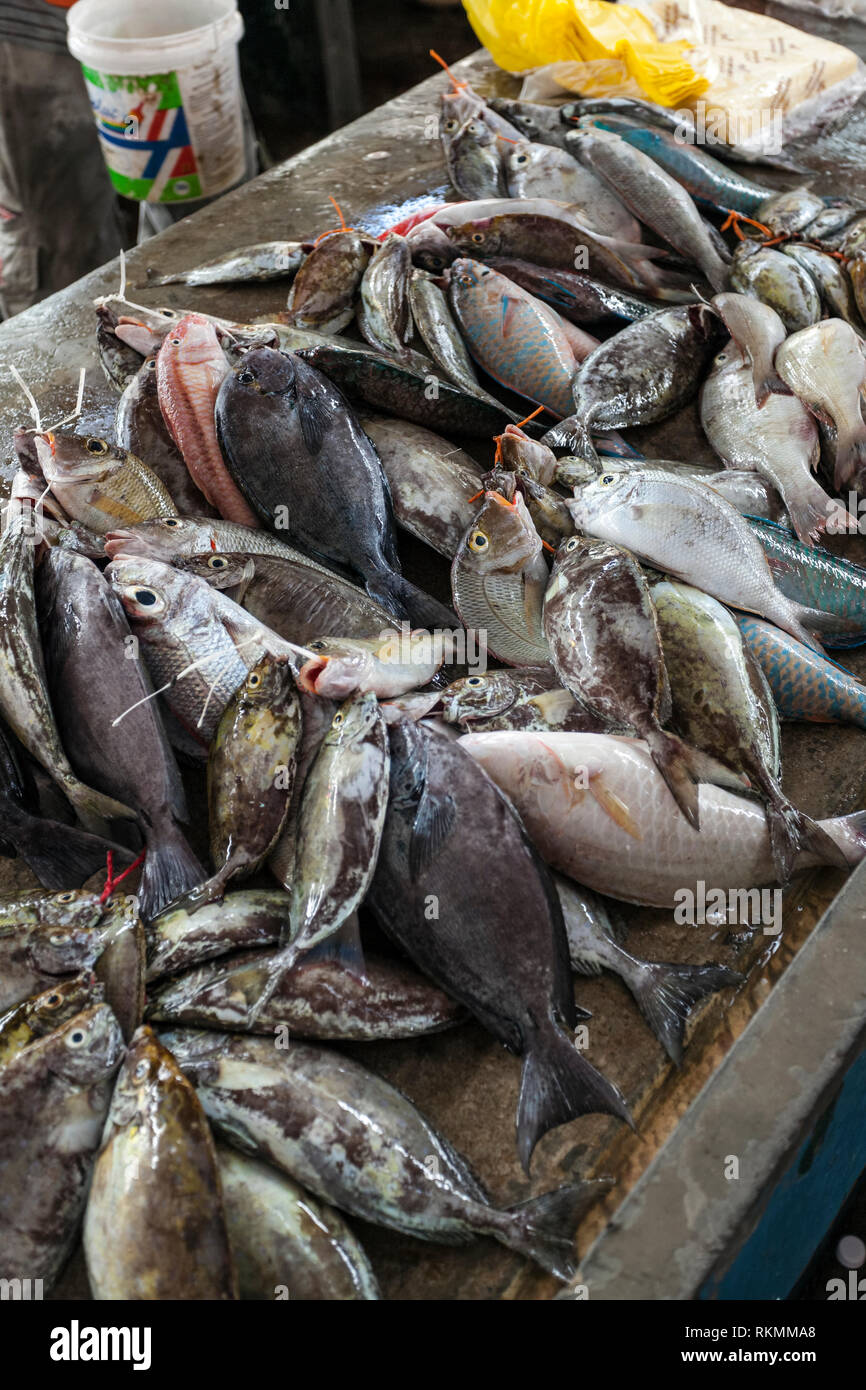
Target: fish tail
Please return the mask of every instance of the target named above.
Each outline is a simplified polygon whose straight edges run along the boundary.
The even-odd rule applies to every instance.
[[[714,964],[696,965],[640,961],[640,968],[629,974],[628,985],[646,1022],[673,1062],[678,1066],[682,1063],[685,1028],[688,1017],[695,1004],[705,997],[726,987],[742,983],[744,976],[726,967]]]
[[[829,496],[815,479],[810,476],[806,481],[801,493],[795,494],[788,488],[783,499],[794,529],[800,541],[809,546],[818,539],[833,518],[834,532],[842,526],[852,526],[856,534],[857,522],[850,514]]]
[[[579,1221],[585,1210],[611,1186],[606,1180],[580,1182],[563,1187],[517,1204],[499,1213],[502,1220],[491,1231],[503,1244],[532,1260],[555,1277],[565,1282],[572,1278],[578,1266],[574,1239]]]
[[[780,884],[784,885],[792,873],[798,854],[807,854],[817,862],[845,869],[849,868],[849,861],[845,852],[820,824],[795,808],[783,795],[776,783],[768,803],[767,812],[771,849],[776,871]]]
[[[823,820],[816,824],[829,836],[844,855],[848,869],[853,868],[866,857],[866,811],[858,811],[847,816]]]
[[[452,610],[413,584],[401,574],[392,570],[382,570],[377,572],[367,580],[366,586],[368,594],[399,619],[409,621],[413,628],[422,628],[430,630],[458,630],[461,624]]]
[[[866,473],[866,425],[861,424],[852,430],[838,437],[834,473],[834,485],[839,488]]]
[[[598,462],[598,455],[589,429],[584,421],[575,414],[562,420],[547,430],[541,438],[542,443],[553,449],[566,449],[570,455],[580,457],[592,462]]]
[[[35,874],[44,888],[57,891],[80,886],[93,874],[105,868],[107,851],[111,849],[116,867],[127,867],[134,857],[129,851],[88,832],[50,820],[27,816],[20,833],[11,836],[18,854]]]
[[[756,404],[759,409],[764,407],[771,395],[793,395],[792,390],[772,368],[763,378],[755,383],[755,394]]]
[[[699,830],[699,804],[698,791],[693,772],[693,752],[677,736],[659,729],[650,729],[645,736],[652,759],[685,817],[695,830]]]
[[[82,825],[90,832],[97,835],[103,834],[107,827],[107,823],[113,820],[137,820],[136,813],[124,804],[92,788],[72,777],[68,777],[63,780],[62,786]]]
[[[630,1113],[618,1089],[590,1064],[560,1027],[552,1025],[535,1035],[524,1057],[517,1116],[517,1144],[520,1161],[528,1175],[532,1153],[537,1143],[548,1131],[583,1114],[604,1113],[614,1115],[632,1124]]]
[[[147,852],[144,861],[138,893],[142,917],[148,920],[158,914],[170,903],[186,894],[206,878],[206,871],[190,847],[182,830],[170,816],[151,834],[147,836]]]

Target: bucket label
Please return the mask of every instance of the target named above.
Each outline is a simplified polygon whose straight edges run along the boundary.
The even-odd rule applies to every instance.
[[[178,202],[202,197],[204,191],[184,108],[177,73],[173,72],[138,77],[103,74],[83,65],[82,69],[111,179],[117,193],[139,201]]]

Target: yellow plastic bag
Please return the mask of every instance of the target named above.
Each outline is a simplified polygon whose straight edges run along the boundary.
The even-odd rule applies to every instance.
[[[514,73],[562,61],[589,62],[607,58],[618,60],[648,98],[666,106],[678,106],[706,90],[708,79],[696,72],[684,56],[691,46],[684,40],[659,44],[652,22],[632,7],[603,0],[462,0],[474,31],[499,66]]]

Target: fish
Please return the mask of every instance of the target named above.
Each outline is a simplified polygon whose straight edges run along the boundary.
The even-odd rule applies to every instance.
[[[508,425],[497,439],[497,456],[504,468],[515,472],[549,487],[556,481],[558,460],[552,450],[538,441],[532,439],[518,426]]]
[[[122,393],[139,370],[141,363],[141,354],[118,337],[115,332],[115,319],[107,306],[100,306],[97,310],[96,344],[98,358],[106,379],[118,393]]]
[[[299,804],[294,876],[291,892],[289,941],[293,960],[334,937],[364,900],[373,877],[380,846],[388,799],[389,777],[389,749],[386,725],[373,693],[358,693],[339,707],[305,780]]]
[[[450,560],[454,557],[464,533],[474,518],[475,510],[469,499],[477,494],[480,484],[478,466],[470,456],[440,436],[419,426],[381,416],[361,416],[361,425],[375,447],[387,479],[396,521],[401,527]],[[373,635],[349,632],[341,623],[341,632],[348,636]]]
[[[354,1216],[420,1239],[446,1244],[466,1244],[477,1235],[489,1235],[565,1280],[577,1269],[572,1237],[579,1215],[603,1188],[599,1183],[577,1183],[503,1210],[495,1208],[462,1157],[403,1094],[357,1062],[321,1045],[297,1042],[281,1053],[269,1039],[171,1029],[162,1038],[198,1089],[202,1105],[219,1134],[243,1152],[269,1161],[319,1198]]]
[[[813,474],[820,458],[820,441],[815,422],[801,401],[793,394],[768,393],[762,408],[755,403],[754,368],[733,344],[717,357],[700,393],[700,418],[705,437],[726,466],[741,470],[753,468],[778,489],[793,527],[803,544],[811,545],[831,523],[836,524],[843,507],[827,494]]]
[[[543,547],[522,497],[518,492],[511,503],[496,492],[485,492],[483,504],[465,535],[452,563],[451,581],[454,606],[468,633],[483,637],[486,651],[500,661],[515,666],[548,664],[551,659],[542,624],[543,595],[548,581],[548,568],[542,552]]]
[[[205,874],[183,831],[188,813],[182,782],[154,699],[152,683],[134,648],[132,634],[119,598],[94,564],[82,557],[55,550],[48,554],[39,569],[37,595],[49,690],[63,743],[69,748],[74,772],[108,796],[126,798],[135,813],[146,848],[139,892],[142,914],[152,917],[174,898],[201,881]]]
[[[837,316],[843,319],[861,335],[866,333],[866,328],[858,310],[851,282],[846,272],[837,260],[815,247],[791,242],[783,246],[782,250],[810,274],[816,285],[823,304],[830,317]]]
[[[405,238],[392,232],[375,249],[361,279],[358,325],[367,341],[377,350],[399,357],[412,338],[414,326],[409,296],[409,284],[412,272],[410,249]]]
[[[115,437],[117,445],[145,462],[161,481],[180,513],[186,515],[218,515],[193,481],[159,408],[155,355],[145,359],[139,370],[126,387],[118,404],[115,420]]]
[[[196,286],[273,281],[294,277],[305,257],[304,244],[292,241],[267,241],[239,247],[187,270],[158,275],[154,273],[153,267],[147,266],[147,287],[180,284]]]
[[[273,528],[285,515],[287,537],[312,556],[362,580],[369,595],[400,619],[408,617],[421,625],[440,625],[447,610],[412,585],[400,572],[390,495],[377,453],[339,390],[325,376],[296,355],[265,349],[247,352],[243,366],[226,377],[216,405],[217,430],[229,467],[256,510]]]
[[[112,1079],[123,1056],[123,1041],[117,1021],[104,1002],[82,1012],[20,1052],[0,1071],[0,1172],[0,1278],[41,1280],[46,1292],[52,1288],[74,1244],[86,1202],[91,1175],[111,1097]]]
[[[586,223],[591,230],[632,243],[639,243],[641,239],[641,226],[606,184],[589,169],[579,163],[568,151],[568,147],[558,149],[546,144],[522,140],[509,147],[504,159],[508,197],[513,198],[545,198],[568,204]]]
[[[20,758],[20,750],[9,731],[0,726],[0,853],[12,857],[18,856],[36,876],[43,888],[60,891],[68,887],[78,886],[105,865],[107,850],[114,853],[116,861],[130,863],[133,857],[123,847],[53,818],[40,814],[39,796],[29,770]]]
[[[745,241],[740,243],[734,252],[730,269],[730,290],[761,300],[775,310],[790,334],[818,322],[821,316],[821,302],[817,287],[811,276],[801,265],[774,249],[754,242]]]
[[[725,499],[702,484],[655,469],[625,473],[606,473],[580,491],[579,498],[570,505],[577,528],[627,548],[658,569],[734,607],[764,616],[809,646],[818,647],[817,639],[805,628],[833,630],[827,615],[789,600],[776,589],[764,551],[749,524]]]
[[[489,104],[493,111],[507,119],[524,139],[564,149],[567,129],[560,117],[561,108],[527,101],[498,97],[491,97]]]
[[[82,971],[75,975],[59,979],[46,990],[23,1001],[0,1016],[0,1068],[33,1042],[49,1034],[78,1014],[103,1001],[103,988],[91,971]]]
[[[110,326],[120,341],[135,349],[142,359],[157,352],[168,334],[188,315],[189,311],[162,306],[151,308],[133,303],[118,293],[94,299],[94,305],[98,316]],[[242,350],[251,343],[275,343],[279,341],[279,325],[271,322],[241,324],[210,314],[198,313],[197,317],[203,319],[214,327],[220,341],[228,351]]]
[[[601,731],[605,725],[560,684],[552,667],[531,668],[488,671],[484,675],[474,673],[454,681],[436,696],[443,718],[467,731],[474,729],[532,729],[540,731],[551,729]]]
[[[223,552],[241,552],[252,556],[272,555],[303,564],[329,577],[333,572],[318,565],[270,532],[217,518],[199,515],[167,517],[108,532],[105,538],[105,552],[111,560],[121,553],[152,558],[172,565],[186,558]]]
[[[339,630],[349,637],[368,637],[392,628],[394,621],[390,613],[355,585],[301,557],[296,561],[281,556],[213,553],[175,561],[175,567],[181,571],[204,579],[212,586],[243,606],[245,610],[278,635],[293,643],[308,646],[321,632]]]
[[[92,436],[65,435],[49,432],[35,435],[35,444],[43,478],[67,515],[97,534],[103,534],[113,526],[138,522],[175,514],[176,506],[163,483],[139,458],[104,439]]]
[[[826,644],[834,647],[860,644],[866,637],[866,568],[822,548],[807,547],[782,525],[769,524],[753,519],[751,525],[767,556],[776,587],[793,601],[830,613],[839,620],[838,631],[824,634]]]
[[[597,456],[591,435],[596,432],[647,424],[664,419],[681,409],[696,393],[707,364],[720,345],[722,326],[718,315],[704,303],[666,309],[622,329],[588,356],[577,370],[572,381],[573,402],[567,417],[542,437],[542,442],[591,459]]]
[[[353,694],[372,694],[383,699],[399,695],[431,681],[451,653],[452,639],[450,634],[419,629],[410,632],[407,627],[400,631],[390,627],[373,639],[318,638],[308,643],[306,648],[313,653],[299,669],[298,682],[300,690],[319,697],[341,700]]]
[[[443,992],[403,963],[365,954],[363,976],[335,957],[303,957],[287,969],[282,968],[281,951],[256,950],[193,968],[158,985],[149,996],[148,1019],[161,1024],[254,1032],[274,1036],[276,1030],[287,1029],[290,1038],[360,1042],[421,1036],[453,1026],[464,1018],[464,1011]],[[275,968],[280,970],[278,984],[266,1006],[250,1024],[250,1013]]]
[[[866,377],[866,361],[861,350],[861,341],[855,330],[841,319],[832,318],[790,335],[776,353],[776,368],[783,380],[819,420],[834,427],[836,432],[834,483],[837,488],[851,482],[857,486],[866,465],[866,428],[860,407],[860,391]]]
[[[168,428],[194,482],[210,504],[226,519],[251,527],[257,526],[257,518],[229,473],[221,453],[214,422],[214,410],[220,386],[230,369],[213,325],[200,314],[188,314],[164,338],[157,357],[157,381],[159,405]]]
[[[339,333],[353,318],[361,281],[370,259],[373,243],[360,232],[348,229],[329,233],[315,245],[295,275],[288,301],[288,317],[295,327],[313,329],[325,333]]]
[[[713,890],[748,892],[776,882],[766,809],[756,800],[707,783],[699,785],[699,832],[686,823],[642,741],[589,733],[478,732],[462,735],[458,745],[475,759],[512,802],[539,852],[551,867],[596,892],[640,905],[671,909],[684,901],[682,894]],[[818,822],[854,867],[866,852],[863,817],[858,815]],[[576,779],[604,779],[608,794],[620,799],[641,831],[639,839],[613,822],[597,798],[585,791],[576,794]],[[795,872],[816,865],[812,854],[798,857]]]
[[[378,1284],[366,1253],[337,1210],[312,1196],[281,1171],[218,1142],[216,1146],[228,1233],[242,1300],[272,1301],[282,1290],[292,1303],[304,1301],[369,1301],[380,1299]]]
[[[719,964],[696,965],[648,961],[631,954],[617,938],[606,906],[596,894],[557,873],[554,878],[564,917],[572,969],[583,975],[597,975],[604,969],[618,976],[630,991],[643,1017],[671,1060],[679,1067],[683,1061],[685,1031],[689,1015],[696,1004],[711,994],[744,983],[744,976]]]
[[[307,777],[321,748],[339,707],[337,701],[306,692],[299,683],[298,689],[302,712],[302,730],[296,757],[296,765],[293,794],[286,826],[268,861],[268,868],[280,884],[291,894],[293,888],[300,806]],[[282,937],[287,938],[290,932],[286,931]]]
[[[717,471],[711,466],[696,465],[676,460],[647,459],[639,462],[639,467],[648,466],[669,472],[676,476],[684,475],[699,483],[713,488],[741,513],[751,517],[764,517],[787,524],[787,513],[782,500],[775,487],[757,473],[735,469],[724,469]],[[627,461],[606,459],[593,461],[577,458],[562,457],[556,464],[555,479],[562,487],[574,489],[594,480],[602,473],[628,467]]]
[[[773,235],[791,235],[803,230],[813,218],[824,210],[825,202],[823,198],[802,187],[773,193],[755,209],[758,220],[768,227]]]
[[[147,982],[194,967],[231,952],[275,945],[279,940],[283,927],[288,921],[290,899],[283,890],[243,889],[227,892],[221,901],[203,905],[193,913],[184,907],[171,907],[147,923]]]
[[[450,181],[462,198],[503,197],[506,191],[498,134],[479,117],[473,116],[461,122],[458,118],[449,115],[440,121],[440,138]]]
[[[386,412],[417,425],[439,432],[489,439],[509,420],[520,418],[504,406],[497,407],[477,394],[464,391],[443,375],[420,363],[410,366],[359,344],[355,349],[321,345],[300,349],[297,355],[330,378],[354,405],[363,411]]]
[[[149,1026],[142,1026],[133,1037],[117,1078],[88,1197],[83,1230],[83,1243],[91,1292],[97,1301],[237,1300],[237,1278],[229,1246],[216,1153],[208,1122],[191,1084]]]
[[[618,545],[575,535],[559,546],[544,600],[543,624],[554,667],[563,686],[608,728],[631,733],[643,740],[687,821],[698,829],[698,780],[716,780],[695,749],[662,728],[671,715],[671,694],[655,608],[646,579],[633,556]],[[632,833],[638,833],[621,806],[612,801],[607,808],[612,819]],[[603,784],[590,785],[591,793],[600,796]]]
[[[249,876],[264,862],[282,832],[288,813],[294,779],[296,749],[301,731],[301,710],[292,672],[285,662],[266,655],[249,673],[224,710],[209,750],[207,773],[208,815],[211,857],[216,873],[188,893],[185,901],[190,907],[223,898],[228,884]]]
[[[209,747],[227,703],[265,654],[288,660],[295,653],[293,648],[204,580],[177,571],[158,560],[119,553],[106,570],[106,578],[123,605],[134,636],[138,638],[146,668],[157,690],[190,741],[203,755]]]
[[[856,254],[851,254],[847,262],[847,272],[854,294],[856,304],[861,317],[866,323],[866,256],[861,249]],[[864,219],[864,243],[866,243],[866,219]]]
[[[485,489],[498,492],[511,502],[518,490],[522,495],[536,530],[543,543],[555,549],[562,539],[573,534],[574,526],[565,501],[560,494],[520,472],[511,473],[498,466],[482,478]]]
[[[746,177],[711,155],[699,145],[683,140],[681,131],[634,126],[629,118],[612,113],[585,116],[576,130],[566,137],[566,148],[571,148],[573,140],[579,140],[581,131],[589,127],[613,132],[623,141],[648,157],[681,185],[696,202],[723,212],[735,211],[755,217],[758,209],[774,191]]]
[[[866,729],[866,686],[852,674],[834,662],[812,650],[771,624],[748,615],[736,615],[746,643],[765,675],[782,719],[851,724]]]
[[[606,182],[633,214],[698,267],[715,290],[720,291],[727,287],[728,268],[706,228],[691,197],[677,180],[645,153],[609,132],[584,128],[573,133],[568,146],[573,155]]]
[[[0,1010],[6,1011],[54,985],[60,976],[77,974],[94,966],[106,944],[106,932],[97,929],[103,914],[98,896],[78,890],[67,890],[62,894],[34,893],[32,902],[8,915],[0,916],[0,962],[3,966],[0,981]]]
[[[651,588],[671,687],[673,724],[684,738],[737,773],[745,774],[766,805],[776,881],[786,883],[799,854],[811,852],[824,861],[845,868],[845,859],[825,831],[796,808],[785,795],[780,784],[780,737],[775,706],[763,673],[746,648],[734,617],[716,600],[698,590],[666,581]]]
[[[729,333],[742,354],[747,357],[750,365],[756,406],[763,409],[772,393],[789,394],[789,389],[774,370],[775,351],[788,335],[784,324],[774,308],[759,299],[734,292],[726,292],[713,296],[712,304],[721,316]]]
[[[454,742],[408,720],[388,727],[391,756],[391,793],[376,873],[367,902],[380,924],[429,978],[469,1009],[487,1031],[523,1061],[516,1125],[518,1155],[527,1174],[534,1148],[546,1132],[584,1113],[599,1112],[630,1119],[621,1093],[575,1049],[567,1033],[575,1018],[561,912],[552,884],[511,805]],[[511,926],[516,919],[532,930],[517,943]],[[477,845],[486,846],[479,859]]]
[[[424,270],[414,269],[409,284],[409,298],[416,329],[432,358],[453,383],[468,394],[477,396],[510,418],[511,414],[492,396],[483,389],[478,381],[467,347],[454,320],[445,291]]]
[[[142,1021],[145,1007],[146,939],[137,897],[114,891],[106,900],[99,930],[104,937],[104,947],[94,966],[94,971],[105,992],[105,1001],[111,1008],[120,1027],[125,1042],[129,1042]]]
[[[34,574],[34,546],[21,514],[11,517],[0,541],[0,712],[27,751],[44,767],[73,807],[84,829],[101,836],[109,820],[132,818],[133,812],[124,804],[84,784],[75,775],[61,743],[48,692],[46,672],[37,625]]]
[[[581,325],[605,324],[619,320],[636,321],[657,312],[658,304],[652,300],[603,283],[582,272],[540,266],[528,261],[490,255],[485,263],[514,282],[535,297],[553,306],[562,317]]]
[[[803,229],[803,233],[807,240],[813,242],[821,242],[834,239],[852,223],[857,215],[857,210],[855,206],[840,199],[828,203]]]
[[[571,383],[576,363],[570,341],[550,309],[504,276],[477,261],[459,258],[450,269],[450,298],[453,311],[472,355],[485,372],[505,387],[548,409],[558,417],[569,413],[572,406]]]

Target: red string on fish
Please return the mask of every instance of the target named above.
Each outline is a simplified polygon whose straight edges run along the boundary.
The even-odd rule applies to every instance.
[[[768,237],[772,236],[772,229],[761,223],[735,210],[730,210],[720,229],[723,233],[730,228],[741,241],[746,239],[740,228],[740,222],[745,222],[761,231]]]
[[[115,878],[113,871],[113,852],[108,850],[106,856],[106,883],[99,900],[100,904],[104,904],[114,891],[132,872],[143,864],[146,854],[144,849],[128,868]]]
[[[331,236],[342,232],[359,231],[359,229],[347,226],[341,209],[335,198],[331,195],[327,195],[329,199],[336,211],[340,221],[340,225],[327,230],[314,239],[313,245],[314,249],[325,239]]]
[[[430,49],[429,54],[443,69],[451,81],[456,93],[468,86],[467,82],[458,81],[445,61],[435,50]]]
[[[520,429],[539,415],[546,407],[540,404],[533,412],[515,425],[515,428]],[[494,460],[494,464],[502,463],[501,448],[501,442],[504,433],[492,437],[496,446]]]

